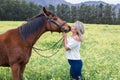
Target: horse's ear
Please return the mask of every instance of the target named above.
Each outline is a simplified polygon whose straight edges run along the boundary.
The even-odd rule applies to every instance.
[[[50,14],[50,12],[44,7],[43,6],[43,11],[48,17]]]

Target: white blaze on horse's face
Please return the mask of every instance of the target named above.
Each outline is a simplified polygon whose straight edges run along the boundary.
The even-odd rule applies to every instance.
[[[49,25],[48,29],[52,31],[63,32],[69,32],[71,29],[71,27],[64,21],[57,16],[51,12],[47,10],[44,8],[43,7],[44,15],[47,17]]]

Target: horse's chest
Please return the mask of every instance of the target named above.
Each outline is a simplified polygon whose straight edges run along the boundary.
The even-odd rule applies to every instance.
[[[0,43],[0,57],[3,57],[7,55],[5,48],[6,47],[2,44],[4,43]]]
[[[3,66],[8,65],[8,59],[6,51],[4,45],[0,43],[0,66]]]

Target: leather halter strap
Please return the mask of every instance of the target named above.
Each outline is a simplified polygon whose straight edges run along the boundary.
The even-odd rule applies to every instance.
[[[64,21],[60,24],[57,22],[55,22],[57,21],[52,19],[43,12],[44,15],[48,20],[50,26],[50,30],[52,34],[52,29],[51,22],[55,24],[58,28],[59,30],[59,34],[61,32],[61,28],[66,24],[66,21]]]

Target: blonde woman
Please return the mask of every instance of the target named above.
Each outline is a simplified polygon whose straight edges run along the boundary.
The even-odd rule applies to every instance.
[[[64,40],[63,42],[65,50],[66,50],[66,56],[70,65],[70,75],[72,79],[73,80],[81,80],[82,78],[82,66],[83,64],[81,59],[80,52],[79,53],[80,46],[83,41],[84,32],[85,32],[84,26],[82,22],[78,21],[76,21],[71,28],[72,35],[68,38],[67,39],[67,34],[64,32],[62,33]]]

